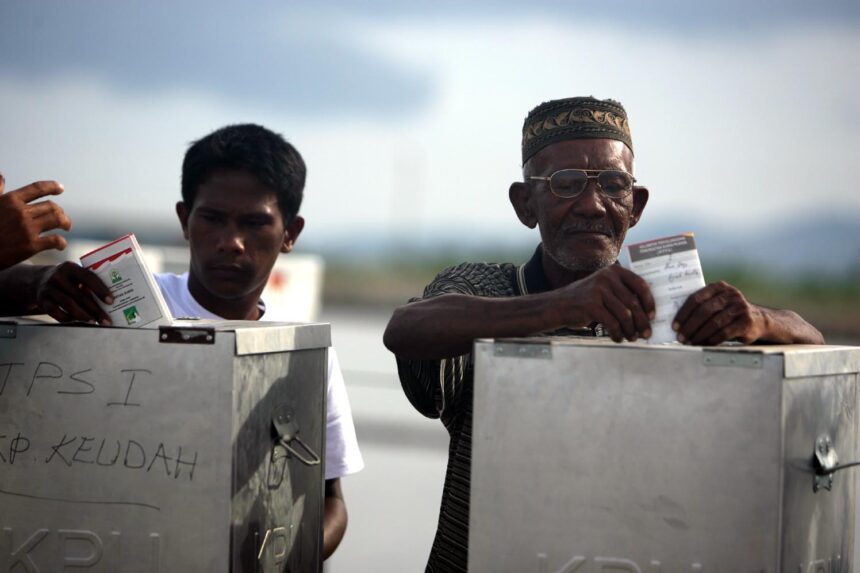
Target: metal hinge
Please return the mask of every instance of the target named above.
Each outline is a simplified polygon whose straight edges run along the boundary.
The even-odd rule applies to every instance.
[[[0,338],[17,338],[17,323],[11,322],[0,322]]]
[[[712,351],[706,351],[703,351],[703,364],[707,366],[729,366],[747,368],[761,368],[763,363],[761,354],[755,353]]]
[[[547,344],[527,344],[505,343],[496,343],[493,350],[494,356],[501,357],[535,358],[552,359],[552,354],[551,346]]]
[[[214,344],[215,338],[215,331],[213,328],[199,327],[184,327],[162,326],[159,329],[159,342],[164,343],[195,344]]]

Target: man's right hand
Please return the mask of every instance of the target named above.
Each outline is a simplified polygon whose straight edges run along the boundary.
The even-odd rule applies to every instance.
[[[56,229],[71,230],[71,221],[59,205],[51,201],[32,202],[48,195],[57,195],[63,192],[62,185],[54,181],[40,181],[4,194],[5,180],[0,176],[0,249],[0,270],[4,269],[25,260],[42,251],[49,249],[63,250],[67,244],[65,238],[56,234],[42,236],[42,233]]]
[[[650,319],[655,317],[655,303],[649,287],[643,279],[631,271],[618,264],[613,264],[565,287],[556,291],[566,302],[562,303],[573,311],[570,324],[585,325],[595,321],[601,323],[615,342],[620,342],[624,339],[635,341],[638,337],[647,338],[651,335]]]
[[[65,262],[53,267],[47,267],[38,284],[36,295],[36,301],[40,309],[60,322],[81,321],[89,322],[94,321],[104,325],[111,325],[110,319],[93,298],[93,294],[107,304],[114,302],[109,289],[95,273],[72,262]]]

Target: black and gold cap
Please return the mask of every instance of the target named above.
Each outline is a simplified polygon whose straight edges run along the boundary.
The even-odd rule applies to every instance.
[[[528,114],[523,125],[522,148],[522,158],[523,164],[544,147],[563,140],[591,138],[607,138],[622,141],[633,151],[632,141],[626,111],[620,103],[611,99],[601,100],[591,97],[574,97],[545,102],[536,107]]]

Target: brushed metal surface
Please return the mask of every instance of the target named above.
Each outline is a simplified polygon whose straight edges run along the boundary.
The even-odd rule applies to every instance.
[[[274,444],[268,409],[286,399],[302,412],[302,438],[322,449],[326,349],[236,356],[235,331],[220,328],[213,345],[160,344],[157,330],[19,324],[14,339],[0,339],[0,571],[60,571],[65,570],[149,572],[158,571],[283,571],[300,562],[302,570],[319,571],[322,474],[311,475],[288,459],[279,483],[264,480],[262,488],[248,489],[268,470],[266,451]],[[258,560],[240,560],[249,538],[257,541]]]
[[[860,351],[854,347],[826,347],[827,351],[820,347],[810,347],[796,350],[785,354],[785,378],[793,378],[845,374],[851,374],[860,372]]]
[[[331,347],[330,325],[326,323],[300,323],[216,320],[206,319],[184,319],[174,321],[174,327],[202,327],[213,328],[217,331],[231,332],[235,333],[235,352],[237,356],[275,352],[300,350]]]
[[[813,487],[814,477],[811,463],[816,443],[820,436],[830,437],[841,462],[847,462],[856,449],[856,387],[854,374],[790,379],[783,383],[783,441],[784,471],[782,489],[782,551],[782,570],[798,570],[802,563],[806,572],[809,562],[830,561],[828,571],[847,570],[853,553],[855,488],[854,468],[833,473],[832,490],[821,488],[816,492]]]
[[[325,348],[331,346],[330,328],[329,324],[302,324],[268,323],[264,331],[255,325],[260,323],[246,323],[246,325],[235,329],[236,341],[236,355],[258,354],[272,352]]]
[[[814,493],[811,461],[817,433],[830,433],[846,461],[856,450],[856,375],[818,376],[785,380],[784,358],[793,351],[750,353],[748,348],[719,350],[742,353],[744,365],[752,354],[762,361],[753,367],[704,363],[702,350],[683,346],[610,345],[568,340],[554,342],[550,361],[496,355],[493,341],[476,343],[469,564],[472,571],[753,571],[846,571],[852,568],[856,469],[835,474],[833,491]]]
[[[256,561],[263,571],[318,571],[321,565],[323,498],[321,494],[324,474],[323,464],[308,466],[288,455],[285,449],[276,443],[273,427],[273,415],[278,408],[288,407],[293,413],[300,438],[322,457],[325,440],[325,378],[318,373],[327,371],[326,349],[317,349],[239,357],[236,364],[237,378],[247,380],[275,380],[271,385],[249,384],[234,393],[233,425],[233,445],[234,461],[232,523],[233,571],[252,571]]]

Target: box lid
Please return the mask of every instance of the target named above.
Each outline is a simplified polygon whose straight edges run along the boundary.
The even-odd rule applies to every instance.
[[[211,331],[235,334],[235,355],[239,356],[277,352],[331,347],[330,325],[326,323],[300,323],[253,321],[223,321],[203,319],[195,320],[177,320],[170,326],[159,329],[146,327],[136,329],[100,326],[86,323],[70,323],[62,325],[46,315],[22,317],[1,317],[0,323],[6,325],[8,332],[4,331],[0,332],[0,337],[15,338],[14,327],[21,326],[31,326],[52,328],[65,327],[111,329],[127,332],[142,332],[141,336],[151,335],[158,336],[164,341],[165,331],[184,333],[183,335],[170,338],[185,339],[195,332]]]
[[[535,336],[537,337],[501,339],[481,339],[476,342],[500,345],[541,345],[553,347],[571,345],[621,349],[626,348],[649,349],[654,351],[701,352],[703,361],[710,363],[716,355],[739,356],[739,365],[760,365],[761,361],[756,362],[753,357],[783,356],[784,378],[796,378],[860,373],[860,347],[819,345],[763,345],[747,346],[731,343],[718,346],[703,347],[674,344],[651,345],[643,342],[628,342],[616,343],[607,338]],[[504,349],[500,349],[499,355],[505,354]],[[540,354],[547,358],[551,353]],[[527,355],[538,355],[533,352]]]

